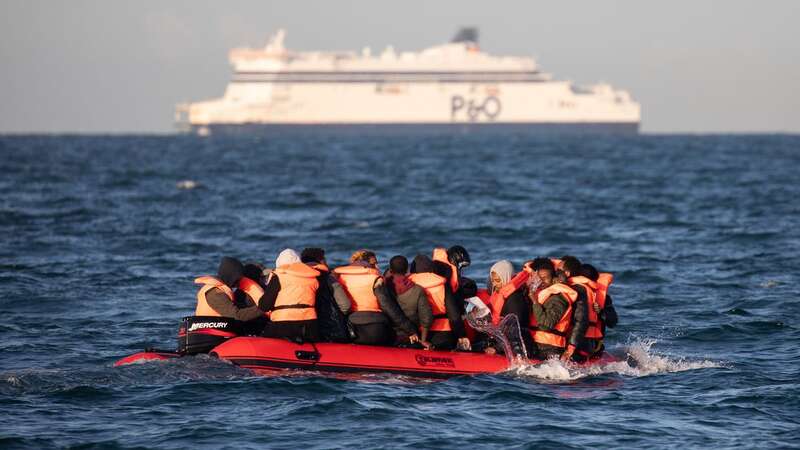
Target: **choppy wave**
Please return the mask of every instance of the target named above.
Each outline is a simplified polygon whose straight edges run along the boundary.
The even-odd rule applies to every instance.
[[[614,349],[610,353],[618,357],[620,361],[584,366],[552,359],[536,365],[528,364],[517,365],[508,372],[512,375],[527,380],[532,380],[548,382],[565,382],[609,374],[614,374],[632,377],[644,377],[658,374],[680,372],[692,370],[722,368],[726,366],[721,362],[706,360],[691,360],[687,358],[658,354],[652,347],[657,343],[657,339],[636,339],[632,344]]]
[[[1,447],[123,447],[350,448],[717,447],[740,448],[797,446],[797,363],[800,346],[800,288],[794,268],[800,267],[799,136],[491,136],[477,135],[199,138],[183,136],[0,136],[0,383]],[[180,317],[193,309],[195,276],[214,272],[222,254],[270,265],[282,248],[325,247],[330,265],[342,264],[358,247],[376,250],[383,269],[393,254],[429,253],[433,246],[463,244],[473,257],[465,275],[482,282],[494,261],[573,254],[615,274],[611,292],[621,320],[606,342],[619,361],[585,368],[551,361],[502,373],[430,382],[382,374],[346,378],[311,372],[286,372],[267,378],[205,356],[113,368],[114,360],[147,346],[171,347]]]

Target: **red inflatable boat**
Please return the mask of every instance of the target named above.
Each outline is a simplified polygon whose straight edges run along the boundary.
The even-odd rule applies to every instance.
[[[402,348],[330,343],[310,343],[298,344],[286,340],[257,337],[236,337],[216,346],[209,354],[260,373],[272,373],[281,369],[300,369],[327,372],[371,373],[390,373],[430,378],[445,378],[462,375],[472,375],[503,372],[511,366],[506,356],[466,352],[432,351]],[[151,350],[132,355],[115,362],[118,366],[144,360],[160,360],[180,357],[180,353]],[[617,359],[605,354],[601,359],[594,360],[586,364],[608,363]],[[530,361],[535,364],[540,361]]]

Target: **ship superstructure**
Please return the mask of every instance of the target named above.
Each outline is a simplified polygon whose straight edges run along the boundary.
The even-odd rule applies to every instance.
[[[637,132],[640,120],[640,107],[626,91],[616,90],[607,84],[579,87],[568,81],[560,81],[539,70],[533,57],[492,56],[479,48],[476,29],[469,28],[461,30],[451,42],[415,52],[399,52],[390,47],[375,55],[366,47],[360,52],[290,51],[284,47],[285,31],[279,30],[262,49],[237,48],[230,51],[230,62],[235,70],[222,98],[177,105],[176,119],[182,128],[201,134],[221,132],[248,132],[260,129],[314,125],[318,127],[371,126],[511,126],[521,129],[536,129],[551,127]]]

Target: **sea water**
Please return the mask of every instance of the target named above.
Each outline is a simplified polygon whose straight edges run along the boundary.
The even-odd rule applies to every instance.
[[[113,136],[0,136],[0,447],[159,448],[582,448],[800,447],[800,287],[800,136],[534,136],[516,135],[350,136],[299,134],[268,137]],[[113,367],[114,360],[149,346],[173,348],[179,319],[195,309],[195,276],[213,273],[224,254],[271,265],[282,248],[325,247],[331,265],[343,264],[354,249],[376,250],[382,269],[393,254],[429,254],[433,246],[465,245],[474,262],[464,273],[482,284],[492,263],[506,258],[518,265],[531,257],[574,255],[616,275],[610,291],[621,321],[608,333],[607,348],[621,361],[583,369],[553,361],[537,366],[518,365],[506,373],[432,381],[382,374],[346,379],[310,372],[290,372],[267,378],[207,356]]]

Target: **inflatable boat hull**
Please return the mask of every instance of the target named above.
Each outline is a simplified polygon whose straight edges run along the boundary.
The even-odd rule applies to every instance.
[[[211,354],[240,366],[260,372],[278,369],[301,369],[328,372],[369,373],[392,373],[413,376],[443,378],[461,375],[471,375],[500,372],[508,369],[509,365],[508,361],[504,356],[462,352],[434,351],[388,347],[330,343],[298,344],[283,340],[264,338],[240,337],[226,342],[216,347]]]
[[[389,373],[428,378],[448,378],[453,376],[498,373],[509,369],[510,365],[505,356],[466,352],[434,351],[401,348],[330,343],[300,344],[280,339],[256,337],[235,337],[215,347],[210,354],[258,373],[273,373],[278,370],[293,369],[340,373]],[[146,351],[118,360],[116,366],[147,360],[164,360],[182,356],[177,352]],[[613,356],[605,355],[600,359],[589,361],[587,365],[617,361]],[[532,365],[540,362],[532,359]]]

